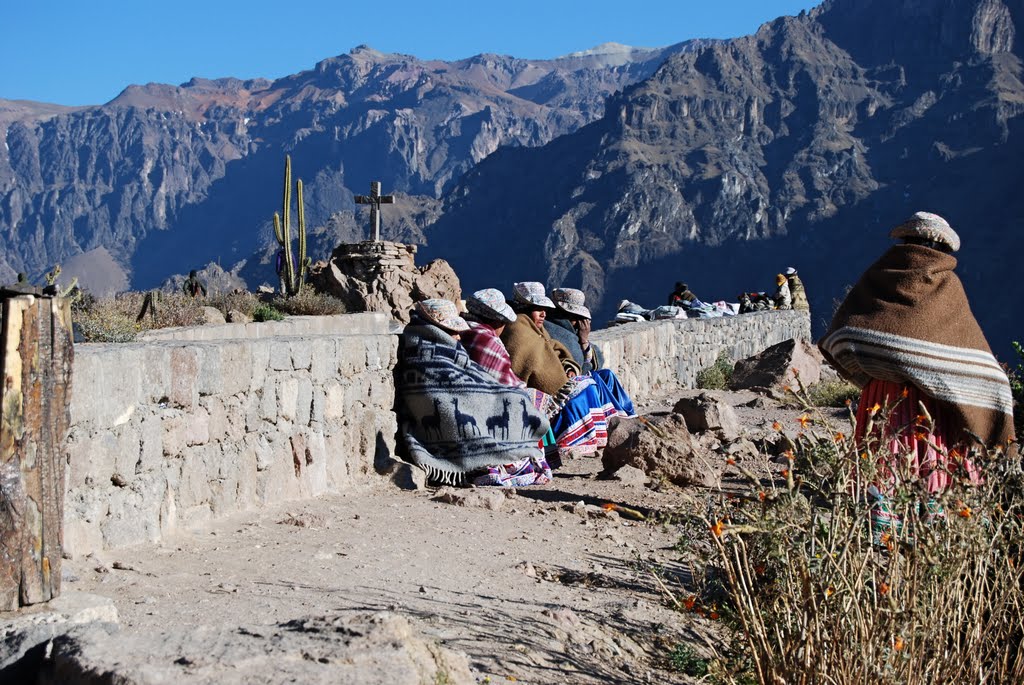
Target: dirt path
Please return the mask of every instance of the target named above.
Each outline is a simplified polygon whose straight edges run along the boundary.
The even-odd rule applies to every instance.
[[[159,543],[66,562],[67,588],[114,598],[124,631],[143,635],[174,627],[270,625],[293,619],[354,611],[387,610],[406,616],[419,631],[468,656],[477,682],[570,683],[679,683],[691,681],[668,668],[668,655],[676,644],[687,643],[698,653],[709,655],[707,643],[719,628],[699,615],[673,610],[651,571],[659,573],[671,587],[684,591],[689,575],[675,546],[684,532],[674,523],[635,522],[601,509],[607,501],[659,514],[660,520],[699,512],[708,493],[644,487],[597,479],[601,461],[590,457],[565,464],[551,484],[521,490],[508,497],[493,489],[457,490],[454,496],[470,498],[465,506],[435,500],[437,490],[406,492],[383,486],[237,515],[204,529],[181,534]],[[743,423],[759,425],[784,412],[776,410],[772,416],[746,412]]]

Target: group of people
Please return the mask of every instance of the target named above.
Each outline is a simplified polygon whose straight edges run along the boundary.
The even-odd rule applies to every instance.
[[[592,454],[607,443],[608,421],[615,416],[635,416],[634,404],[612,371],[605,368],[599,351],[590,342],[591,316],[582,291],[569,288],[554,289],[549,299],[541,282],[516,282],[511,300],[496,289],[479,290],[466,298],[464,317],[453,301],[429,298],[416,304],[402,336],[396,373],[396,408],[404,457],[425,469],[433,482],[520,487],[547,482],[564,457]]]

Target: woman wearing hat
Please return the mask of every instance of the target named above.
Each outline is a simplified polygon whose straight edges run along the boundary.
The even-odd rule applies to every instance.
[[[841,305],[819,346],[830,363],[845,377],[863,388],[857,414],[857,438],[866,449],[875,448],[889,455],[881,464],[888,482],[876,485],[876,524],[885,525],[891,518],[884,495],[901,478],[912,477],[931,495],[943,491],[956,475],[972,479],[977,476],[965,455],[984,446],[1010,450],[1014,438],[1011,391],[1006,374],[995,359],[971,311],[962,284],[954,272],[957,261],[952,255],[960,246],[959,236],[941,216],[920,211],[894,229],[889,235],[904,242],[891,248],[862,275]],[[865,435],[867,425],[874,426],[870,435]],[[907,455],[905,462],[896,455]]]
[[[543,285],[538,282],[521,282],[514,285],[511,307],[517,312],[516,322],[508,324],[501,337],[509,353],[513,372],[530,386],[555,397],[555,401],[563,405],[552,424],[558,449],[563,454],[591,454],[607,443],[607,421],[611,416],[627,415],[615,406],[608,397],[603,397],[594,379],[581,374],[580,366],[565,345],[553,340],[543,326],[548,313],[555,311],[554,303],[546,296]]]
[[[809,303],[804,286],[795,268],[791,266],[786,269],[784,273],[787,279],[792,300],[792,309],[799,311],[805,311],[809,312]]]
[[[395,375],[400,444],[404,457],[423,468],[433,482],[460,484],[470,481],[478,485],[497,485],[516,487],[549,482],[550,471],[538,444],[549,428],[547,416],[535,407],[532,398],[522,390],[498,383],[487,371],[471,360],[458,338],[470,332],[470,326],[458,313],[454,303],[441,299],[429,299],[416,304],[401,338]]]
[[[544,322],[544,328],[552,338],[566,346],[582,369],[582,375],[587,375],[594,379],[599,394],[603,401],[611,403],[624,416],[634,416],[635,412],[633,403],[612,370],[601,368],[603,364],[599,351],[588,342],[591,329],[591,312],[585,305],[585,294],[581,290],[570,288],[559,288],[552,291],[551,298],[555,305],[555,311],[548,315]]]
[[[777,274],[776,281],[777,285],[777,289],[773,299],[777,310],[788,310],[792,309],[792,299],[787,279],[785,275],[781,274]]]

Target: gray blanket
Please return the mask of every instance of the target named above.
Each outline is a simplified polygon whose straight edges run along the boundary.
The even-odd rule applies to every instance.
[[[399,361],[395,371],[396,399],[400,439],[406,458],[425,469],[432,480],[448,483],[461,483],[467,475],[495,466],[543,455],[537,445],[548,430],[550,423],[525,392],[499,383],[484,369],[470,359],[465,349],[450,336],[437,327],[414,320],[405,330],[400,343]]]

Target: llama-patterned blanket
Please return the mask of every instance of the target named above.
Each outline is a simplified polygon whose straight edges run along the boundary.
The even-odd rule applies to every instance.
[[[435,326],[415,321],[407,326],[400,342],[399,359],[395,372],[396,392],[396,412],[399,418],[399,434],[407,459],[425,469],[432,480],[455,484],[463,482],[465,475],[495,466],[544,456],[538,444],[549,428],[549,422],[526,392],[499,383],[484,369],[470,359],[466,350],[450,336]]]

